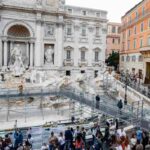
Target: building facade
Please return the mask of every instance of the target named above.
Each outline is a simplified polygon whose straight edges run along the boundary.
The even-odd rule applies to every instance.
[[[125,14],[122,18],[121,40],[121,48],[120,65],[120,69],[128,69],[131,73],[136,74],[137,77],[141,79],[143,83],[148,84],[150,83],[150,0],[143,0]]]
[[[111,53],[112,55],[112,52],[120,52],[121,44],[120,40],[122,39],[120,39],[121,37],[120,31],[121,27],[121,23],[115,23],[109,22],[107,28],[107,43],[106,41],[107,45],[106,54],[106,58],[108,58]]]
[[[0,68],[10,69],[14,62],[14,57],[13,50],[21,49],[21,56],[23,64],[26,68],[37,69],[41,70],[57,71],[69,75],[82,72],[83,73],[85,72],[93,75],[97,72],[103,67],[105,59],[106,40],[107,24],[107,12],[99,10],[76,7],[72,6],[68,6],[65,4],[65,0],[1,0],[0,3]]]

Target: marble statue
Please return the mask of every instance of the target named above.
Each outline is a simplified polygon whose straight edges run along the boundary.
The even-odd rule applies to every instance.
[[[48,64],[53,65],[53,62],[54,50],[52,46],[49,46],[47,50],[45,52],[45,63]]]
[[[15,59],[14,60],[14,64],[12,66],[13,75],[18,76],[22,75],[25,69],[22,59],[22,55],[21,51],[20,46],[18,43],[14,48],[13,50],[12,48],[11,54],[11,58]]]
[[[59,8],[63,10],[64,9],[65,1],[66,0],[59,0]]]

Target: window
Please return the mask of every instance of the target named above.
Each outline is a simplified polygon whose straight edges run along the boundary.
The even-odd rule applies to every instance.
[[[82,25],[82,36],[86,36],[86,25]]]
[[[121,31],[121,27],[118,27],[118,33],[122,32]]]
[[[98,70],[95,70],[94,72],[94,76],[95,78],[98,77]]]
[[[140,39],[140,47],[143,47],[143,39]]]
[[[121,59],[122,63],[124,60],[124,56],[122,56]]]
[[[131,15],[129,18],[129,23],[131,23],[132,19],[131,20]]]
[[[123,33],[122,38],[125,39],[125,33]]]
[[[134,34],[136,34],[136,26],[134,26]]]
[[[95,62],[98,62],[99,60],[99,52],[97,51],[95,51]]]
[[[98,11],[96,14],[97,17],[100,17],[100,13]]]
[[[144,56],[140,55],[138,61],[141,62],[143,61],[143,57]]]
[[[148,46],[150,46],[150,37],[148,37]]]
[[[132,61],[135,62],[136,60],[136,56],[134,54],[132,57]]]
[[[67,35],[72,35],[72,26],[73,25],[69,24],[67,26]]]
[[[71,71],[69,70],[66,71],[66,76],[71,76]]]
[[[136,19],[138,19],[138,14],[137,10],[135,15]]]
[[[112,41],[113,45],[115,43],[115,39],[113,37]]]
[[[96,36],[99,36],[100,28],[98,27],[96,27]]]
[[[71,14],[72,14],[72,9],[68,9],[68,13]]]
[[[84,74],[85,72],[85,70],[81,70],[81,74]]]
[[[142,15],[146,14],[145,13],[145,8],[143,6],[142,11]]]
[[[128,41],[128,51],[130,48],[130,41]]]
[[[71,52],[72,51],[68,50],[66,52],[66,59],[69,60],[71,59]]]
[[[150,29],[150,18],[148,21],[148,26]]]
[[[127,56],[126,58],[126,62],[129,62],[130,60],[130,56]]]
[[[86,11],[82,11],[82,15],[86,16],[85,15],[88,13]]]
[[[112,28],[112,33],[116,33],[116,27],[114,25]]]
[[[118,40],[118,44],[120,44],[120,37]]]
[[[143,32],[144,28],[144,23],[142,21],[141,26],[141,32]]]
[[[81,51],[81,61],[85,61],[85,51]]]
[[[135,50],[136,46],[136,39],[134,39],[133,47]]]
[[[131,34],[130,28],[128,31],[128,36],[132,35]]]

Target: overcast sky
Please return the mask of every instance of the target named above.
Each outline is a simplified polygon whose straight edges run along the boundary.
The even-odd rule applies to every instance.
[[[121,22],[121,15],[122,17],[125,13],[139,2],[142,0],[66,0],[66,4],[69,5],[79,6],[83,7],[94,8],[98,9],[107,10],[108,12],[108,17],[109,21],[114,22]]]

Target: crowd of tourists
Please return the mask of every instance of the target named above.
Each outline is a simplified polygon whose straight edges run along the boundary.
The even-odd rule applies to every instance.
[[[0,150],[31,150],[32,148],[32,138],[31,134],[28,134],[26,140],[24,139],[23,134],[24,133],[20,132],[22,131],[17,129],[13,134],[13,140],[12,137],[11,138],[10,134],[6,134],[5,137],[5,138],[0,137]]]
[[[98,124],[94,124],[93,128],[88,129],[81,127],[77,126],[75,129],[68,127],[64,132],[60,132],[59,135],[54,133],[55,132],[51,132],[47,143],[43,143],[40,149],[43,150],[150,150],[150,142],[149,133],[146,131],[139,128],[131,133],[126,133],[123,128],[121,129],[114,129],[114,133],[110,132],[109,124],[106,124],[105,130],[106,131],[102,132],[100,127]],[[9,134],[5,135],[5,138],[0,138],[0,150],[30,150],[35,149],[31,146],[34,144],[33,141],[31,131],[33,129],[29,129],[26,136],[26,141],[23,137],[21,130],[16,130],[13,134],[13,141],[9,136]],[[88,135],[92,135],[90,136],[88,138]]]

